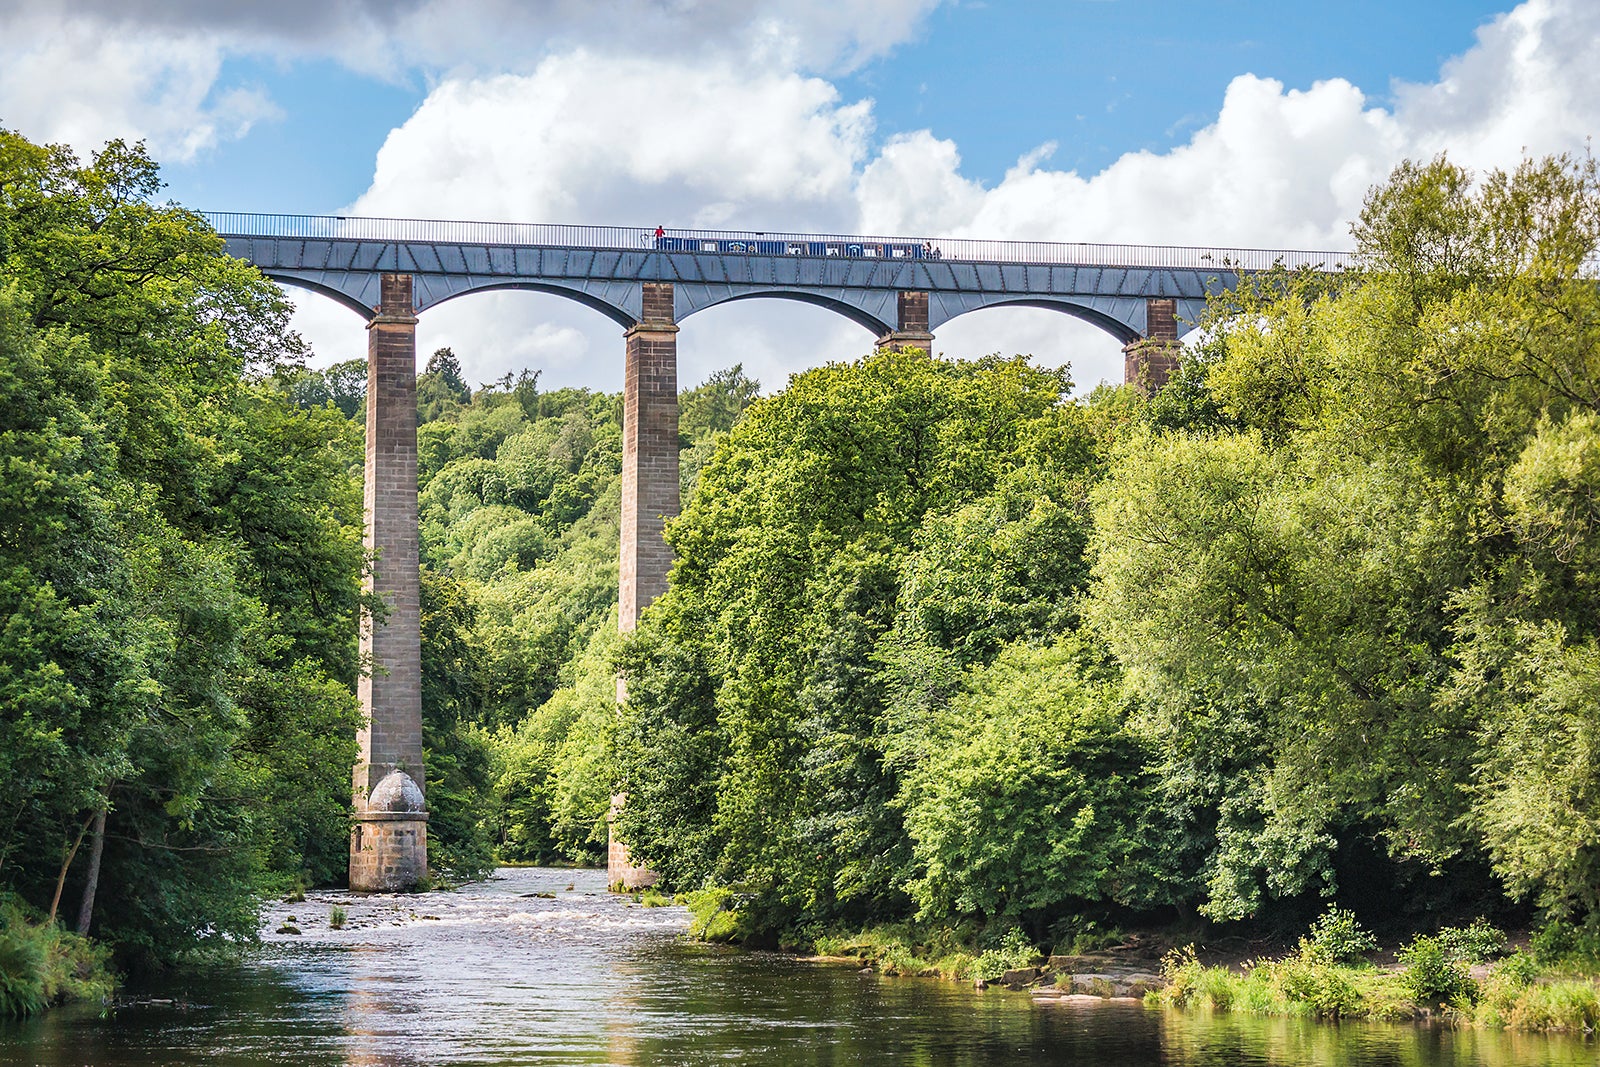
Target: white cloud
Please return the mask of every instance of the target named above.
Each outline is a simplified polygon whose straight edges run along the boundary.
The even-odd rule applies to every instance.
[[[571,51],[599,41],[635,58],[668,55],[692,64],[738,60],[748,69],[852,70],[913,37],[927,13],[943,0],[840,0],[824,5],[808,0],[385,0],[280,0],[274,3],[218,3],[213,0],[0,0],[0,120],[37,140],[67,143],[86,153],[112,137],[144,138],[161,158],[185,162],[222,141],[242,137],[252,124],[279,116],[279,108],[258,89],[218,82],[225,59],[237,56],[272,57],[284,62],[330,58],[372,76],[397,82],[529,69],[555,51]]]
[[[1600,127],[1600,8],[1588,0],[1530,0],[1478,30],[1476,47],[1446,63],[1437,83],[1398,86],[1396,115],[1411,134],[1417,156],[1447,151],[1452,157],[1478,167],[1511,166],[1524,151],[1533,155],[1578,150]]]
[[[170,36],[142,32],[108,33],[104,24],[85,18],[60,18],[44,12],[0,19],[0,121],[45,142],[68,143],[86,153],[115,137],[146,140],[156,155],[183,162],[223,140],[241,136],[256,122],[277,118],[278,110],[261,92],[241,86],[216,91],[223,51],[217,41],[202,32]]]
[[[639,55],[663,52],[738,55],[753,63],[779,63],[810,70],[850,70],[916,36],[923,18],[943,0],[623,0],[276,0],[272,3],[218,3],[214,0],[0,0],[0,25],[44,14],[99,24],[120,34],[136,28],[174,37],[197,32],[230,42],[233,48],[291,56],[330,56],[372,73],[395,75],[395,68],[421,67],[438,73],[464,69],[518,70],[545,57],[548,50],[608,42]]]
[[[871,130],[866,104],[842,104],[834,87],[824,80],[784,71],[748,71],[727,60],[689,67],[661,57],[618,58],[580,51],[548,59],[531,74],[443,82],[404,125],[392,132],[379,153],[373,185],[351,208],[365,214],[551,221],[589,220],[637,226],[660,218],[675,226],[760,226],[779,213],[814,226],[840,226],[850,221],[850,191]]]

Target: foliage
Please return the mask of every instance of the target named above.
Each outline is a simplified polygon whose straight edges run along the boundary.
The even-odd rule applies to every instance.
[[[192,948],[202,932],[219,939],[253,939],[258,894],[272,885],[332,871],[343,844],[354,741],[355,621],[361,598],[360,496],[349,474],[357,442],[343,417],[329,407],[293,405],[276,382],[294,373],[302,347],[287,327],[288,307],[270,281],[223,253],[221,240],[194,214],[153,203],[160,178],[142,148],[114,141],[88,161],[0,130],[0,397],[6,461],[0,469],[0,706],[5,742],[0,771],[0,882],[41,911],[71,909],[128,957],[168,960]],[[99,855],[98,878],[89,880],[90,855]]]
[[[1095,450],[1080,413],[1061,403],[1065,380],[1012,359],[943,364],[922,353],[884,352],[854,364],[830,366],[794,378],[786,392],[756,403],[722,441],[669,536],[680,555],[671,587],[621,654],[629,695],[619,732],[620,778],[629,798],[621,829],[636,853],[675,885],[741,885],[751,894],[756,927],[780,931],[792,924],[826,918],[874,919],[905,914],[912,859],[898,809],[900,768],[888,758],[891,747],[913,759],[916,743],[899,744],[884,659],[921,662],[950,656],[940,642],[965,637],[965,617],[998,609],[1003,621],[964,656],[982,659],[1049,618],[1067,617],[1056,601],[1076,586],[1052,547],[1081,542],[1081,477]],[[893,637],[909,582],[924,605]],[[903,571],[918,543],[927,547],[928,566]],[[967,563],[979,564],[962,587],[949,581]],[[1042,607],[1023,584],[1033,575],[1041,578]],[[967,518],[955,513],[981,500]]]
[[[455,353],[441,348],[418,377],[420,516],[423,566],[423,700],[429,775],[430,837],[436,859],[460,875],[484,870],[495,858],[524,862],[596,862],[604,857],[613,780],[611,739],[616,717],[615,647],[621,456],[621,398],[575,388],[540,393],[536,371],[469,389]],[[682,394],[685,469],[729,428],[760,388],[737,367]]]
[[[1115,696],[1086,681],[1082,650],[1069,645],[1040,649],[1009,646],[989,667],[973,671],[949,707],[949,722],[923,728],[934,739],[929,751],[905,777],[900,800],[919,876],[907,885],[924,918],[973,913],[984,918],[1035,918],[1075,903],[1102,901],[1144,905],[1164,901],[1163,887],[1173,877],[1162,862],[1159,830],[1147,816],[1156,804],[1151,752],[1123,727],[1124,713]]]
[[[985,981],[993,981],[999,978],[1007,971],[1028,966],[1040,955],[1037,950],[1019,928],[1013,927],[1006,930],[993,946],[982,952],[973,963],[972,972],[974,978]]]
[[[54,1004],[69,1001],[107,1001],[115,987],[115,978],[109,968],[109,952],[30,914],[14,900],[0,901],[0,1018],[20,1018],[35,1014]]]
[[[1398,952],[1398,958],[1405,967],[1402,977],[1411,996],[1416,1002],[1434,1005],[1443,1004],[1468,1004],[1477,998],[1478,987],[1465,965],[1454,958],[1443,941],[1437,937],[1419,936]]]
[[[1302,958],[1313,962],[1342,964],[1355,963],[1377,948],[1376,938],[1360,924],[1353,912],[1335,907],[1331,907],[1312,924],[1308,934],[1299,940],[1299,953]]]
[[[948,979],[972,980],[975,976],[975,966],[981,950],[974,944],[971,929],[960,925],[939,924],[931,926],[893,923],[878,925],[850,933],[825,933],[815,938],[808,947],[823,956],[853,957],[863,965],[873,965],[886,975],[936,976]]]
[[[1505,954],[1507,941],[1505,932],[1495,927],[1484,918],[1480,917],[1465,927],[1447,927],[1440,929],[1436,935],[1448,958],[1470,964],[1480,964],[1487,963]]]
[[[686,896],[686,904],[693,917],[688,935],[704,941],[745,941],[753,933],[744,906],[746,902],[744,895],[726,887],[689,892]]]
[[[1586,545],[1597,529],[1589,517],[1600,292],[1586,274],[1600,236],[1600,185],[1593,160],[1543,159],[1474,183],[1465,171],[1442,159],[1403,166],[1370,196],[1356,230],[1365,266],[1335,280],[1309,273],[1264,275],[1215,307],[1208,342],[1148,427],[1121,437],[1106,480],[1095,489],[1095,592],[1086,608],[1164,733],[1193,754],[1172,766],[1190,803],[1224,795],[1251,797],[1242,828],[1223,810],[1213,827],[1207,912],[1226,919],[1252,915],[1267,901],[1315,889],[1333,893],[1331,856],[1342,834],[1378,825],[1400,869],[1469,869],[1484,857],[1510,890],[1561,911],[1593,908],[1594,777],[1586,741],[1593,736],[1594,631]],[[1256,751],[1246,768],[1227,765],[1240,733]]]

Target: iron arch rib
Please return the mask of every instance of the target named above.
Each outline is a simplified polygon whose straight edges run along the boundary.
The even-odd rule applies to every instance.
[[[290,286],[316,293],[329,299],[354,312],[369,323],[375,316],[375,311],[358,297],[335,286],[286,272],[263,270],[263,275],[282,286]]]
[[[637,314],[609,300],[570,286],[527,280],[492,282],[460,287],[451,287],[420,306],[419,312],[461,297],[489,292],[517,290],[544,293],[569,299],[599,312],[626,329],[639,322]],[[424,281],[433,280],[423,275]]]
[[[960,316],[987,309],[1003,307],[1021,307],[1038,308],[1067,314],[1097,327],[1125,345],[1140,340],[1143,333],[1131,323],[1142,322],[1145,310],[1142,298],[1123,298],[1114,310],[1127,316],[1122,318],[1108,310],[1098,310],[1070,300],[1038,297],[994,299],[948,311],[942,308],[938,319],[930,314],[930,328],[934,329]],[[940,294],[934,293],[935,301]]]
[[[720,293],[707,292],[704,287],[689,284],[678,286],[684,302],[677,313],[680,322],[692,315],[709,308],[738,301],[772,298],[804,303],[823,308],[850,320],[878,337],[892,330],[894,326],[881,317],[841,297],[804,290],[773,287],[764,287]],[[878,295],[871,303],[892,307],[894,294],[887,292]]]

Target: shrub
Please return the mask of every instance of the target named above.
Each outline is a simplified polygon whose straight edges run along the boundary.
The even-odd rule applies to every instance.
[[[1486,963],[1505,954],[1507,938],[1504,932],[1490,924],[1486,919],[1480,917],[1465,927],[1447,927],[1440,930],[1437,936],[1450,960],[1472,963]]]
[[[1362,959],[1377,947],[1376,938],[1360,924],[1352,911],[1331,906],[1324,914],[1314,921],[1307,936],[1302,937],[1299,942],[1300,955],[1307,961],[1322,963],[1351,963]]]
[[[41,931],[13,919],[0,926],[0,1016],[23,1017],[37,1013],[47,1006],[43,987],[46,962],[46,941]]]
[[[1562,919],[1552,919],[1533,933],[1529,951],[1538,963],[1548,966],[1567,964],[1586,970],[1600,969],[1600,929],[1591,922],[1579,927]]]
[[[1161,974],[1166,983],[1159,995],[1159,1001],[1176,1006],[1198,1006],[1220,1011],[1232,1010],[1242,999],[1249,998],[1249,1005],[1243,1009],[1267,1015],[1271,1013],[1270,1007],[1260,1002],[1259,991],[1224,968],[1203,966],[1198,959],[1193,944],[1180,949],[1174,949],[1162,959]]]
[[[1426,1004],[1451,1004],[1459,1007],[1469,1005],[1478,996],[1478,987],[1463,964],[1451,958],[1442,941],[1436,937],[1419,936],[1399,952],[1399,959],[1405,966],[1403,980],[1414,1001]]]
[[[1127,937],[1121,929],[1077,916],[1071,916],[1052,925],[1050,932],[1053,942],[1053,954],[1066,955],[1079,955],[1091,953],[1121,943]]]
[[[1191,944],[1185,947],[1172,950],[1165,955],[1161,963],[1160,972],[1165,984],[1161,999],[1169,1003],[1180,1006],[1192,1003],[1196,1000],[1200,979],[1204,969],[1198,960],[1195,946]]]
[[[1019,928],[1010,928],[1005,931],[994,946],[982,953],[974,963],[974,977],[986,981],[997,979],[1006,971],[1028,966],[1037,955],[1037,951]]]
[[[1361,994],[1340,971],[1337,966],[1302,956],[1271,965],[1276,982],[1288,1003],[1303,1005],[1306,1012],[1316,1018],[1335,1019],[1361,1016],[1365,1014]]]
[[[330,929],[338,930],[343,928],[347,919],[347,913],[345,908],[339,905],[333,905],[330,909],[328,922]]]
[[[1514,1029],[1536,1031],[1560,1030],[1589,1031],[1600,1025],[1600,997],[1593,982],[1579,980],[1566,980],[1542,984],[1529,984],[1507,1012],[1506,1025]]]
[[[748,938],[751,931],[751,921],[745,910],[747,895],[728,888],[715,888],[691,892],[686,895],[686,904],[693,917],[690,928],[689,935],[706,941],[738,942]]]

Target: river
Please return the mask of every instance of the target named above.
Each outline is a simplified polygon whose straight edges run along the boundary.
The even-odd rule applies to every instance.
[[[844,966],[694,944],[683,939],[689,916],[679,907],[645,908],[605,891],[604,872],[507,868],[494,879],[445,894],[363,897],[331,892],[272,907],[264,946],[244,962],[168,979],[157,989],[132,989],[107,1013],[73,1006],[28,1022],[0,1024],[0,1064],[105,1067],[199,1064],[244,1067],[259,1065],[607,1064],[626,1065],[922,1065],[948,1067],[1039,1064],[1213,1067],[1322,1064],[1367,1067],[1554,1067],[1596,1063],[1600,1046],[1580,1038],[1456,1031],[1438,1027],[1221,1018],[1150,1009],[1133,1002],[1036,1003],[1025,993],[982,991],[932,979],[886,978]],[[330,930],[328,916],[336,904],[349,913],[344,929]],[[272,933],[292,915],[301,935]]]

